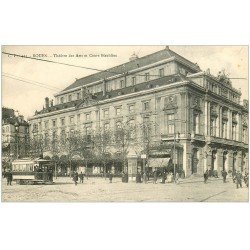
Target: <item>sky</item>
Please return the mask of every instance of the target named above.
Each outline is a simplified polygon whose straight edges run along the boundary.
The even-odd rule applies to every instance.
[[[96,71],[45,62],[23,58],[15,57],[2,54],[2,106],[12,108],[17,111],[26,118],[33,116],[36,110],[41,110],[44,104],[45,97],[52,99],[54,95],[71,84],[77,79],[97,72]],[[103,70],[129,61],[129,57],[134,53],[141,57],[165,48],[165,46],[2,46],[2,51],[14,54],[24,55],[58,62],[71,64]],[[232,80],[233,87],[242,91],[242,99],[248,99],[248,46],[168,46],[172,50],[191,61],[198,64],[203,72],[209,67],[211,74],[215,75],[224,68],[231,78],[247,78],[243,79]],[[46,88],[16,80],[16,77],[35,82],[46,84]],[[101,54],[110,55],[106,57],[101,56]],[[48,89],[47,85],[51,86],[52,89]],[[78,57],[75,55],[83,55]]]

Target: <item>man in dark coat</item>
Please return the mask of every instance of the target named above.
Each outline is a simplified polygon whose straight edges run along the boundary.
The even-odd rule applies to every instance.
[[[222,170],[223,183],[226,183],[227,172],[224,170]]]
[[[109,172],[109,180],[111,184],[112,182],[113,176],[112,172]]]
[[[165,184],[166,178],[166,174],[164,170],[162,173],[162,184]]]
[[[75,170],[73,177],[73,180],[75,184],[76,185],[77,185],[78,179],[78,174]]]
[[[6,175],[7,181],[7,185],[12,185],[13,176],[11,170],[7,172]]]
[[[244,181],[246,186],[248,187],[249,185],[249,173],[247,172],[245,172]]]
[[[157,184],[157,180],[158,176],[157,170],[155,170],[153,174],[153,183],[156,184]]]
[[[207,169],[204,174],[204,183],[206,184],[208,179],[209,173],[209,171]]]
[[[232,172],[232,177],[234,184],[236,181],[236,172],[235,168]]]
[[[82,172],[79,174],[80,182],[81,183],[83,183],[84,177],[84,176]]]
[[[236,186],[238,190],[239,185],[242,189],[242,175],[240,171],[237,171],[236,176]]]

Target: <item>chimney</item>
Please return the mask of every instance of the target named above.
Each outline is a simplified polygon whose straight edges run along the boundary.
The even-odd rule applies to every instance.
[[[45,99],[45,108],[48,109],[49,107],[49,98],[47,96]]]
[[[23,115],[19,115],[18,120],[20,121],[18,122],[23,122],[24,118],[24,116]]]
[[[138,59],[139,58],[135,53],[134,51],[133,55],[129,58],[129,61],[133,61]]]
[[[170,50],[169,46],[165,46],[166,51],[167,50]]]

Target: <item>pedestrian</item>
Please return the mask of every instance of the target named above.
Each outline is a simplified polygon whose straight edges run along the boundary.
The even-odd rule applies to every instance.
[[[209,173],[209,171],[207,169],[204,174],[204,183],[206,184],[208,179]]]
[[[244,179],[245,184],[248,188],[249,186],[249,173],[247,172],[245,172]]]
[[[165,184],[166,178],[166,174],[164,170],[162,173],[162,184]]]
[[[78,179],[78,173],[75,171],[73,175],[73,180],[75,184],[76,185],[77,185]]]
[[[83,183],[84,177],[83,173],[81,172],[79,175],[80,183]]]
[[[227,172],[224,170],[222,170],[223,183],[226,183]]]
[[[180,173],[176,172],[175,181],[176,184],[179,184],[179,174]]]
[[[12,185],[13,176],[11,170],[9,170],[6,174],[7,181],[7,185]]]
[[[158,176],[157,170],[155,170],[153,174],[153,183],[156,184],[157,184],[157,180]]]
[[[145,171],[143,174],[143,180],[146,185],[148,180],[147,174]]]
[[[136,183],[141,183],[141,173],[138,171],[136,175]]]
[[[112,182],[113,176],[112,172],[109,172],[109,180],[111,184]]]
[[[236,170],[234,169],[232,173],[232,177],[234,184],[236,181]]]
[[[237,171],[236,174],[236,186],[238,190],[239,185],[242,189],[242,175],[240,171]]]

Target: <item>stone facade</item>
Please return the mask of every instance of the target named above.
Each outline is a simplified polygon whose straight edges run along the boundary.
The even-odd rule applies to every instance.
[[[25,157],[27,154],[27,145],[29,134],[29,124],[25,121],[23,116],[21,115],[16,114],[14,110],[12,109],[6,108],[2,108],[2,156],[7,160],[12,160],[17,158],[18,157]]]
[[[204,72],[195,64],[180,56],[168,48],[142,58],[134,58],[131,62],[112,68],[105,72],[98,73],[78,80],[63,91],[55,95],[56,101],[54,105],[46,99],[45,108],[37,112],[30,120],[30,135],[32,139],[36,136],[49,137],[73,131],[79,131],[84,134],[90,135],[104,129],[115,129],[121,123],[143,124],[148,121],[155,125],[152,131],[152,140],[165,148],[167,157],[174,160],[177,165],[184,170],[187,177],[193,174],[202,174],[207,169],[217,170],[219,174],[222,169],[231,170],[248,168],[248,102],[244,100],[244,105],[239,104],[241,93],[232,87],[231,81],[222,75],[212,76],[208,71]]]

